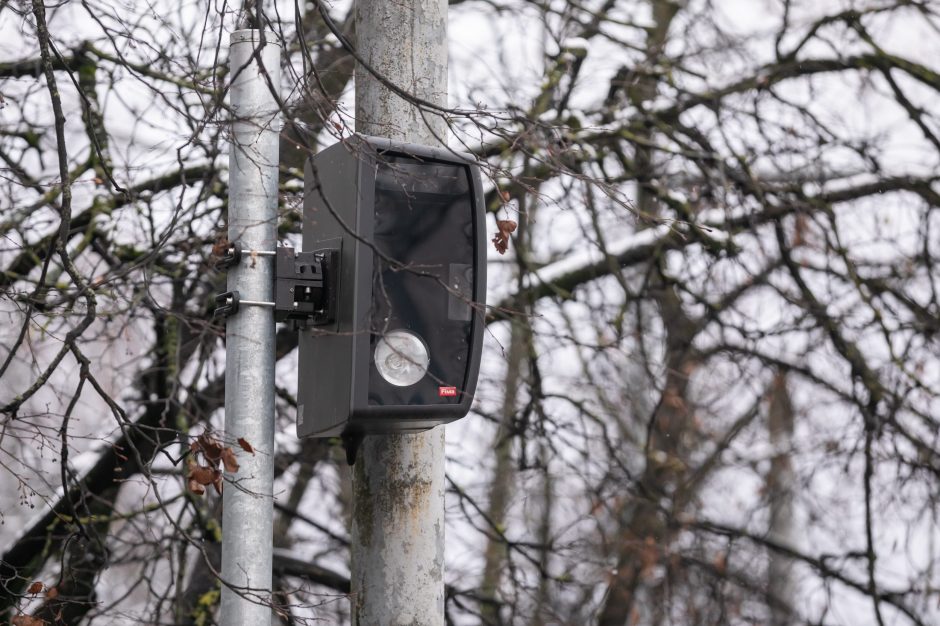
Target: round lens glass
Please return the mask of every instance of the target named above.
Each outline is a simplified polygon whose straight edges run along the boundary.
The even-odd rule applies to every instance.
[[[410,386],[421,380],[426,374],[430,358],[428,348],[422,339],[415,333],[405,330],[395,330],[384,334],[377,343],[374,355],[374,361],[379,372],[386,381],[397,386]]]

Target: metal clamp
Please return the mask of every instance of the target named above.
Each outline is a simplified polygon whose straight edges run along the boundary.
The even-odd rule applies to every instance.
[[[213,313],[214,317],[228,317],[237,313],[241,306],[257,306],[269,308],[275,308],[275,302],[266,301],[246,300],[241,298],[238,290],[232,290],[216,295],[215,299],[218,305]]]
[[[214,311],[214,317],[228,317],[237,313],[241,306],[258,306],[272,308],[277,322],[290,322],[299,327],[325,325],[335,321],[339,256],[339,249],[326,249],[309,252],[295,252],[294,248],[287,246],[279,246],[276,251],[263,251],[245,250],[237,241],[230,244],[218,265],[228,268],[239,263],[243,255],[264,256],[275,256],[274,302],[241,299],[238,290],[224,292],[216,296],[217,307]]]
[[[243,256],[247,255],[255,257],[262,256],[275,256],[277,252],[273,251],[246,249],[240,241],[230,242],[224,253],[217,263],[217,267],[225,269],[238,265]]]
[[[237,290],[222,293],[215,296],[215,300],[217,304],[212,317],[222,317],[226,318],[234,314],[238,311],[240,302],[239,293]]]

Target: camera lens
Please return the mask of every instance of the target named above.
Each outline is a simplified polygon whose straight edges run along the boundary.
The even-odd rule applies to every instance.
[[[430,359],[428,349],[424,341],[417,334],[407,330],[394,330],[385,334],[377,343],[374,355],[374,362],[381,376],[388,382],[397,386],[410,386],[421,380],[426,374]]]

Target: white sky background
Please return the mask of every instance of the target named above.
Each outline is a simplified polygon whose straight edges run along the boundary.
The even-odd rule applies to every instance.
[[[472,1],[450,11],[450,99],[455,106],[485,105],[492,111],[531,101],[545,75],[544,49],[555,54],[559,47],[531,9],[496,16]],[[799,511],[807,526],[801,547],[811,553],[862,548],[861,515],[861,470],[853,465],[848,473],[828,459],[820,440],[852,440],[859,419],[828,399],[808,394],[798,385],[793,388],[799,415],[797,435],[798,475],[813,475],[801,496]],[[793,98],[811,98],[813,108],[840,136],[887,136],[889,168],[900,175],[936,172],[936,152],[926,150],[919,131],[879,93],[888,93],[883,81],[837,83],[823,76],[813,79],[811,93],[804,84],[783,88]],[[130,77],[119,82],[120,89],[99,94],[113,139],[112,152],[124,183],[175,167],[178,152],[193,135],[171,108]],[[741,70],[770,58],[780,10],[774,1],[721,0],[716,18],[724,26],[752,37],[730,65],[726,48],[714,50],[702,64],[708,78],[689,88],[716,87],[733,80]],[[747,517],[760,503],[760,462],[768,455],[759,430],[746,435],[728,454],[730,468],[714,479],[704,503],[706,515],[762,532],[767,521],[761,516]],[[896,195],[880,203],[871,202],[839,208],[840,224],[852,250],[863,258],[899,258],[906,254],[919,226],[915,212]],[[536,259],[547,264],[546,275],[598,253],[585,242],[596,238],[587,217],[558,184],[545,185],[533,231]],[[903,494],[879,494],[880,575],[883,583],[907,579],[938,538],[938,529],[922,519],[909,527]],[[488,460],[493,431],[482,418],[473,415],[447,428],[450,477],[479,497],[486,493]],[[180,46],[201,28],[204,3],[158,5],[141,12],[142,2],[93,4],[103,12],[142,14],[140,26],[159,34],[152,46]],[[537,325],[548,333],[540,345],[548,390],[572,394],[582,372],[576,347],[551,335],[566,326],[556,307],[547,304]],[[940,37],[910,20],[895,18],[872,29],[889,51],[936,68]],[[576,524],[564,537],[590,536],[589,499],[580,492],[581,478],[567,475],[565,465],[581,463],[574,447],[553,462],[562,506],[555,527]],[[482,537],[461,521],[462,514],[451,506],[448,547],[448,580],[466,588],[479,568]],[[573,102],[589,108],[602,98],[608,79],[625,60],[619,45],[591,42],[588,52],[589,67]],[[129,365],[141,362],[142,329],[130,328],[114,335],[118,342],[89,355],[113,366],[112,390],[124,389],[132,379]],[[499,410],[506,328],[490,328],[478,403],[487,413]],[[51,26],[62,49],[99,30],[76,3],[51,12]],[[651,229],[637,234],[635,220],[613,204],[604,215],[605,237],[612,247],[633,245],[659,233]],[[15,59],[34,47],[29,30],[7,10],[0,15],[0,59]],[[836,585],[832,624],[874,624],[869,602]],[[691,254],[675,255],[676,271],[723,285],[746,277],[734,262],[707,269]],[[538,482],[523,473],[513,506],[520,523],[508,525],[511,532],[530,539],[538,506],[529,500]],[[759,328],[771,328],[786,312],[757,295],[747,300],[738,313]],[[44,116],[46,93],[36,94],[21,104],[16,93],[3,95],[11,104],[0,111],[0,125],[17,115]],[[89,397],[84,408],[88,417],[76,424],[76,433],[97,434],[114,427],[99,402]],[[508,260],[490,251],[490,300],[498,300],[512,283]],[[35,510],[4,505],[0,537],[8,541]],[[827,1],[800,3],[793,23],[808,22],[818,14],[860,3]],[[67,366],[31,405],[38,411],[68,387],[75,368]],[[338,529],[333,508],[321,507],[321,493],[312,492],[304,503],[304,512]],[[833,359],[814,351],[810,364],[841,387],[848,385],[846,373],[832,370]],[[812,350],[811,339],[791,333],[771,348],[785,355]],[[843,510],[844,528],[808,523],[808,510]],[[757,266],[763,246],[773,250],[771,239],[751,238],[742,265]],[[48,449],[23,458],[38,468],[48,468],[50,486],[56,487],[58,469],[48,464]],[[608,280],[587,291],[584,300],[606,301],[619,288]],[[95,190],[92,180],[80,180],[75,187],[75,205],[89,202]],[[214,55],[220,31],[206,30],[199,62]],[[807,611],[819,610],[829,599],[810,592],[816,580],[806,576]],[[909,95],[925,107],[934,106],[925,91],[908,80],[900,79]],[[128,42],[119,46],[123,54],[146,61],[151,49]],[[759,393],[762,381],[745,371],[743,399]],[[75,117],[69,120],[76,153],[88,144]],[[852,171],[858,164],[849,156],[824,163],[829,169]],[[725,378],[730,386],[734,373],[717,371],[700,383],[703,390]],[[0,493],[3,503],[16,502],[16,485],[3,480]],[[168,225],[180,197],[168,198],[160,222]],[[292,390],[291,360],[278,369],[281,383]],[[576,422],[569,406],[555,403],[557,420]],[[792,155],[790,162],[756,164],[767,168],[799,166],[804,155]],[[936,387],[940,373],[935,362],[926,364],[925,378]],[[8,343],[16,324],[0,323],[0,342]],[[748,138],[747,122],[725,119],[730,128]],[[26,385],[34,370],[22,369],[9,384]],[[37,231],[53,227],[56,219],[36,214]],[[884,352],[875,336],[863,342],[870,354]],[[637,28],[621,27],[615,35],[638,41]],[[58,347],[48,343],[36,350],[41,363]],[[624,12],[623,17],[643,26],[650,15]],[[570,304],[568,314],[590,319],[586,307]],[[820,44],[809,48],[805,54],[830,55],[832,50]],[[142,229],[144,224],[118,224],[114,232]],[[734,397],[724,401],[729,415],[741,407]],[[293,13],[292,2],[278,5],[285,20]],[[881,485],[895,485],[896,475],[877,476]],[[63,88],[68,106],[75,110],[74,92]],[[311,558],[318,548],[312,543],[298,549]],[[186,99],[197,108],[200,98],[190,92]],[[659,329],[646,341],[653,346],[662,334]],[[94,456],[73,458],[76,468]],[[586,326],[583,339],[595,333],[595,326]],[[510,206],[501,217],[516,219]],[[688,18],[680,17],[676,26],[685,28]],[[76,442],[78,453],[92,444]],[[467,140],[486,139],[468,131]],[[699,11],[702,3],[693,2],[690,12]],[[291,446],[289,434],[278,439]],[[36,166],[34,155],[23,164]],[[860,564],[856,578],[865,580]],[[924,400],[936,410],[937,400]]]
[[[847,471],[829,462],[822,443],[849,441],[858,436],[849,426],[858,416],[848,417],[842,408],[816,395],[806,396],[797,385],[793,393],[800,414],[797,433],[798,475],[814,475],[799,504],[806,531],[802,548],[814,553],[863,548],[860,469],[856,463]],[[813,92],[796,82],[780,91],[812,98],[812,108],[842,136],[857,137],[861,134],[888,137],[885,164],[891,173],[913,175],[929,173],[936,170],[936,153],[926,149],[920,132],[896,106],[888,107],[883,80],[838,82],[825,75],[812,80]],[[541,57],[528,49],[518,33],[526,33],[532,47],[544,29],[539,22],[510,16],[489,22],[478,16],[472,28],[452,28],[451,64],[460,66],[460,76],[486,82],[509,103],[528,99],[513,97],[514,92],[524,94],[541,75]],[[896,196],[839,208],[840,226],[846,242],[861,259],[895,259],[913,253],[910,247],[919,226],[915,212]],[[939,532],[929,519],[921,519],[911,527],[901,512],[904,498],[879,499],[880,572],[888,585],[922,577],[923,560],[936,542]],[[716,2],[722,24],[754,38],[741,54],[741,68],[772,58],[772,35],[779,22],[779,10],[775,2]],[[726,476],[714,482],[712,498],[705,498],[706,511],[723,521],[742,524],[741,513],[755,507],[763,481],[732,462]],[[886,50],[932,66],[938,49],[936,34],[921,25],[912,30],[911,21],[895,17],[874,28]],[[543,261],[551,263],[556,251],[578,246],[585,236],[584,229],[567,225],[578,220],[576,211],[554,210],[549,196],[539,214],[542,236],[533,238]],[[869,603],[836,584],[835,623],[856,624],[875,623]],[[780,306],[757,297],[746,300],[754,308],[744,312],[758,327],[772,328]],[[603,45],[590,47],[589,60],[601,49],[586,84],[596,75],[601,86],[621,61],[606,57]],[[743,461],[756,463],[768,457],[757,441],[745,438],[729,453]],[[465,451],[477,428],[469,419],[449,427],[448,439]],[[715,88],[734,80],[740,67],[712,63],[706,83]],[[802,3],[793,23],[808,23],[823,12],[831,12],[835,2]],[[841,511],[837,519],[846,520],[845,527],[827,528],[806,519],[806,510]],[[847,382],[848,371],[831,371],[832,364],[812,357],[824,378],[834,378],[840,388]],[[512,287],[504,272],[491,272],[491,294],[504,295]],[[582,247],[578,251],[543,270],[546,275],[592,253]],[[792,335],[781,338],[783,353],[807,350],[806,341]],[[906,79],[902,85],[920,105],[930,108],[923,89]],[[515,50],[515,54],[499,54],[503,50],[478,35],[486,31]],[[836,171],[852,171],[858,166],[849,159],[825,164]],[[825,595],[816,595],[804,607],[811,613],[828,603]],[[472,462],[456,469],[485,490],[485,480],[474,480]],[[544,362],[553,373],[567,361],[555,353]],[[808,48],[807,53],[828,57],[833,51],[821,45]],[[561,392],[571,393],[566,376],[560,371],[557,383]],[[624,245],[636,239],[628,220],[619,226],[626,229]],[[875,480],[886,487],[895,483],[897,475],[881,475]],[[761,516],[748,527],[762,533],[767,520]],[[494,380],[492,411],[499,401],[499,375]],[[938,374],[935,361],[926,365],[935,387]],[[518,507],[523,507],[527,492],[520,488]],[[864,342],[869,351],[884,352],[870,341]],[[677,262],[694,262],[694,257],[676,255]],[[491,360],[498,358],[499,348],[494,345]],[[903,619],[888,618],[889,623],[906,623]],[[815,578],[806,577],[806,585],[813,587]],[[517,60],[507,67],[504,57]],[[857,176],[844,184],[861,182]]]

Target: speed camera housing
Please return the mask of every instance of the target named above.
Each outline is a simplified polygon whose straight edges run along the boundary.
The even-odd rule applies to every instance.
[[[315,437],[423,430],[464,417],[469,410],[479,371],[486,290],[483,199],[479,170],[471,161],[442,147],[430,147],[356,135],[320,152],[306,164],[303,224],[303,250],[338,250],[339,262],[335,290],[335,320],[327,325],[300,329],[297,434]]]

